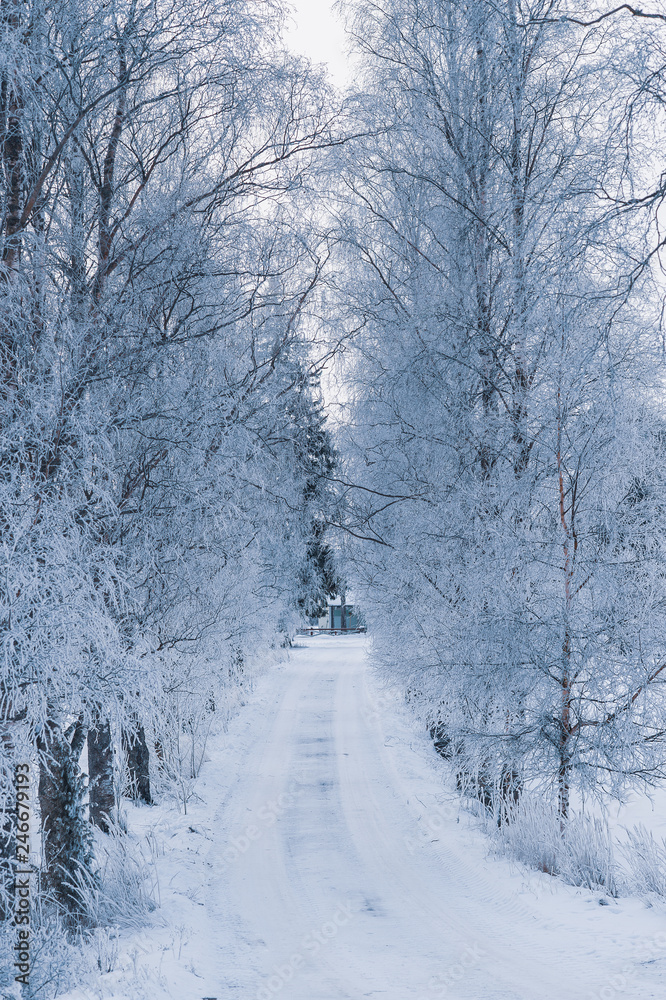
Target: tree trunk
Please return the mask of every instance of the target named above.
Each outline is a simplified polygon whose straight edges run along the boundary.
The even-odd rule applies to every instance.
[[[571,696],[568,667],[570,656],[570,639],[567,631],[563,648],[564,670],[561,682],[560,745],[559,747],[558,790],[558,812],[560,819],[560,825],[563,832],[569,815],[569,808],[571,756],[570,744],[571,740]]]
[[[573,496],[570,503],[569,523],[567,523],[562,451],[561,412],[560,394],[558,389],[558,437],[557,466],[558,474],[560,519],[564,534],[563,548],[564,568],[564,591],[565,623],[562,656],[559,759],[558,778],[558,811],[562,833],[569,815],[569,786],[571,763],[572,706],[571,687],[571,661],[572,649],[570,623],[572,605],[573,563],[573,554],[576,549],[576,539],[574,527],[575,510]]]
[[[105,833],[109,833],[109,823],[115,816],[116,803],[114,785],[113,748],[109,721],[97,716],[88,733],[89,806],[91,822]]]
[[[85,738],[84,722],[80,719],[66,734],[57,722],[48,720],[36,738],[40,762],[39,795],[43,841],[43,857],[42,888],[71,916],[80,915],[80,900],[72,881],[82,867],[87,874],[92,859],[91,840],[83,803],[85,788],[78,762]]]
[[[134,800],[152,804],[152,799],[150,789],[149,752],[146,740],[144,728],[135,714],[131,719],[131,729],[122,731],[122,742],[130,778],[131,795]]]
[[[12,276],[18,264],[20,248],[24,161],[23,148],[23,131],[22,120],[24,112],[20,81],[16,77],[13,73],[2,80],[3,129],[1,137],[2,143],[2,158],[6,185],[5,192],[5,218],[3,248],[3,277],[7,279]],[[3,12],[2,21],[17,37],[20,29],[20,5],[17,0],[13,0]]]

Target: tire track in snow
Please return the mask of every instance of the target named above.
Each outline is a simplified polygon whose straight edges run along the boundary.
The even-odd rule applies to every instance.
[[[210,908],[218,925],[221,969],[228,967],[226,982],[242,1000],[278,996],[287,1000],[343,1000],[374,996],[383,1000],[537,1000],[585,1000],[603,973],[564,928],[550,925],[490,873],[488,866],[469,863],[465,831],[452,820],[443,826],[438,843],[423,842],[410,853],[407,837],[415,834],[422,809],[416,796],[430,795],[437,780],[435,766],[408,749],[410,733],[402,733],[404,744],[388,745],[381,718],[374,711],[360,640],[346,638],[316,640],[293,652],[290,663],[271,680],[283,693],[271,703],[247,748],[239,776],[226,798],[212,858],[219,867]],[[231,836],[252,826],[259,834],[233,864],[222,864]],[[270,823],[265,821],[267,805],[290,793],[296,788],[295,801]],[[355,912],[347,924],[334,928],[335,907],[351,899]],[[556,930],[558,947],[566,946],[571,968],[565,976],[552,947],[551,930]],[[307,938],[329,924],[335,932],[315,950],[304,947]],[[290,955],[302,955],[300,966],[281,981],[276,969],[288,970]],[[477,959],[461,966],[466,949],[476,949]]]

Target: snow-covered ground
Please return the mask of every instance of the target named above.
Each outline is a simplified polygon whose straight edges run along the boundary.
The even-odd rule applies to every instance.
[[[250,702],[212,744],[197,790],[200,797],[180,817],[163,808],[130,810],[132,829],[152,830],[162,905],[150,928],[121,936],[114,970],[68,995],[68,1000],[164,998],[183,1000],[357,1000],[368,997],[384,1000],[556,1000],[663,998],[666,994],[666,913],[635,899],[610,900],[490,855],[489,841],[446,784],[442,764],[397,697],[379,689],[365,662],[363,636],[303,639],[288,660],[260,679]]]

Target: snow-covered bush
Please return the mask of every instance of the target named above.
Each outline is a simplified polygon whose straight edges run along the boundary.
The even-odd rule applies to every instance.
[[[224,692],[217,691],[201,677],[187,676],[162,695],[159,711],[154,714],[152,732],[156,766],[154,786],[156,791],[173,797],[186,815],[188,803],[195,793],[195,783],[205,759],[207,741],[216,716],[216,711]]]
[[[559,875],[566,882],[592,889],[602,888],[608,895],[617,896],[618,889],[617,865],[615,859],[611,834],[607,824],[604,820],[585,815],[571,817],[566,826],[557,857]]]
[[[81,902],[84,923],[91,927],[132,927],[145,925],[147,915],[157,908],[159,896],[159,888],[153,854],[153,846],[149,840],[146,847],[129,834],[123,833],[119,827],[111,825],[109,834],[96,836],[95,855],[100,868],[91,875],[82,867],[71,875],[71,884]]]
[[[496,841],[501,851],[510,855],[526,865],[549,874],[556,874],[558,867],[558,851],[561,846],[561,835],[555,811],[551,806],[536,797],[526,796],[520,804],[513,822],[499,829],[489,826],[496,834]]]
[[[666,897],[666,839],[662,838],[661,843],[640,823],[631,830],[627,830],[627,841],[622,844],[622,854],[627,864],[626,876],[630,889],[641,895],[652,894]]]
[[[16,959],[15,946],[15,927],[9,923],[0,924],[0,995],[3,1000],[52,1000],[82,984],[90,970],[88,959],[80,947],[80,939],[73,940],[61,919],[37,906],[32,915],[30,946],[31,955],[29,984],[21,987],[14,979],[16,971],[13,965]]]
[[[558,876],[567,883],[592,889],[602,889],[609,895],[617,896],[619,879],[610,831],[605,820],[583,814],[571,817],[563,831],[555,803],[548,802],[535,795],[526,794],[514,811],[512,822],[496,829],[496,841],[500,850],[529,866],[546,873]]]
[[[93,946],[99,972],[103,975],[111,972],[115,969],[119,956],[118,933],[117,928],[111,927],[98,927],[93,930],[90,942]]]

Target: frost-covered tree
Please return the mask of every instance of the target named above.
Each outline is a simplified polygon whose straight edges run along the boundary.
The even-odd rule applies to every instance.
[[[661,479],[659,403],[662,375],[649,275],[634,266],[647,255],[648,216],[613,211],[631,181],[634,162],[624,127],[634,49],[629,44],[618,62],[619,34],[605,21],[592,27],[574,24],[559,3],[431,3],[393,2],[348,4],[352,30],[366,61],[366,115],[376,126],[374,138],[356,145],[342,182],[352,205],[342,229],[352,279],[343,288],[349,326],[363,326],[346,373],[349,388],[348,477],[356,489],[344,528],[365,543],[353,549],[367,617],[373,622],[377,657],[398,675],[469,771],[506,792],[527,778],[556,787],[561,817],[568,815],[570,781],[617,790],[629,776],[655,777],[663,772],[661,678],[664,667]]]
[[[87,733],[91,819],[104,827],[115,803],[112,779],[122,730],[138,739],[187,650],[200,658],[201,670],[215,672],[211,659],[236,664],[244,649],[270,640],[284,607],[294,603],[291,580],[297,532],[286,533],[284,511],[303,491],[303,474],[289,466],[288,452],[271,447],[284,357],[301,349],[303,318],[322,267],[315,244],[305,237],[309,194],[304,178],[318,149],[336,142],[321,80],[280,46],[280,5],[250,0],[184,5],[175,0],[159,5],[123,0],[104,5],[40,1],[3,5],[0,146],[2,172],[0,344],[0,496],[3,556],[1,705],[4,756],[10,767],[14,745],[25,731],[39,752],[45,879],[58,902],[73,906],[68,882],[76,865],[90,862],[78,760]]]

